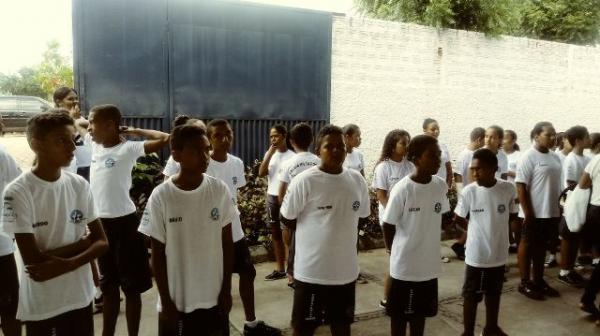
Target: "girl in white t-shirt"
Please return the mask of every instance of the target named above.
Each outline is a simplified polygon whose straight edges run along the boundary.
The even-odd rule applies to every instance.
[[[365,168],[364,158],[363,154],[358,149],[361,143],[361,133],[360,129],[357,125],[353,124],[347,124],[343,129],[345,139],[347,155],[343,165],[347,168],[355,170],[359,172],[364,176],[364,166]]]
[[[278,177],[285,162],[289,159],[294,156],[294,152],[288,149],[287,142],[287,128],[283,125],[279,124],[272,127],[269,135],[270,141],[270,145],[259,168],[258,174],[261,178],[267,176],[268,183],[267,194],[268,225],[271,230],[277,268],[270,274],[265,277],[265,280],[275,280],[287,278],[284,266],[286,257],[279,218],[280,205],[278,200],[279,184],[280,182]]]
[[[387,313],[391,318],[391,330],[393,336],[406,334],[407,325],[410,325],[410,335],[424,335],[425,318],[437,315],[438,295],[437,279],[441,272],[439,239],[441,232],[441,224],[442,214],[450,210],[445,181],[435,175],[441,164],[441,151],[435,138],[427,135],[419,135],[412,139],[407,150],[407,157],[416,167],[415,172],[405,177],[392,188],[383,218],[383,229],[386,248],[390,256],[390,268],[391,284],[386,307]]]
[[[438,142],[441,152],[441,158],[442,162],[440,168],[436,174],[436,175],[446,181],[448,188],[451,188],[452,184],[453,174],[451,162],[451,158],[448,149],[446,145]],[[437,139],[438,139],[440,132],[440,128],[438,122],[434,119],[430,118],[426,118],[423,123],[423,128],[424,134],[429,135]]]
[[[507,180],[514,185],[516,185],[514,181],[516,176],[517,164],[521,154],[519,145],[517,143],[517,134],[512,130],[504,130],[504,137],[502,143],[502,148],[508,159],[508,167]],[[518,245],[521,239],[521,220],[517,217],[511,220],[510,226],[509,237],[510,244],[509,251],[512,253],[516,253],[518,249]]]
[[[492,125],[486,129],[485,138],[484,140],[485,144],[484,148],[490,149],[496,154],[498,161],[498,169],[496,173],[496,179],[507,180],[508,164],[508,160],[506,154],[500,150],[502,145],[504,135],[504,131],[501,127],[496,125]]]
[[[408,145],[410,141],[410,136],[407,131],[397,129],[389,132],[385,137],[380,157],[375,166],[373,181],[372,186],[375,190],[379,205],[379,216],[380,224],[383,225],[383,214],[391,191],[395,184],[414,171],[414,165],[405,158]],[[388,275],[385,280],[384,295],[384,299],[380,302],[380,306],[385,307],[391,282]]]

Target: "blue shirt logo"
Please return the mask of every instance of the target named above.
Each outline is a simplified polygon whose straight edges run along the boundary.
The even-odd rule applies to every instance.
[[[438,203],[435,203],[434,210],[436,213],[440,213],[442,209],[442,206],[440,202],[436,202]]]
[[[360,207],[360,203],[359,201],[355,201],[354,203],[353,201],[352,208],[354,211],[358,211],[359,207]]]
[[[77,209],[75,209],[70,213],[70,217],[71,223],[76,224],[80,224],[84,219],[84,217],[83,212]]]
[[[114,167],[114,166],[116,162],[114,159],[110,158],[109,158],[105,160],[105,166],[106,168],[110,168]]]
[[[504,204],[500,204],[497,209],[500,214],[504,213],[506,210],[506,206]]]
[[[216,207],[211,210],[211,218],[216,221],[216,220],[220,219],[218,218],[220,217],[218,207],[217,209]]]

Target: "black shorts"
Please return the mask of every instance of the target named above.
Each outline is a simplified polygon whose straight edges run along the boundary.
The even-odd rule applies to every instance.
[[[348,325],[354,322],[355,300],[355,293],[356,281],[342,285],[320,285],[307,283],[295,280],[296,288],[295,286],[292,313],[292,325],[295,329],[304,330],[312,330],[323,324],[335,324]]]
[[[158,327],[158,336],[193,336],[197,335],[218,336],[229,335],[229,323],[228,316],[220,314],[217,306],[208,309],[198,309],[191,312],[180,315],[180,319],[175,327],[165,324],[161,314],[159,312]]]
[[[437,315],[438,307],[438,283],[437,279],[433,279],[419,282],[405,281],[391,278],[392,283],[388,297],[386,308],[387,315],[393,319],[398,318],[404,319],[416,316],[421,317],[432,317]]]
[[[480,302],[484,295],[501,295],[504,281],[505,266],[493,267],[488,268],[474,267],[466,264],[464,282],[462,292],[463,297],[468,298],[474,298]]]
[[[559,223],[559,236],[563,239],[571,240],[573,239],[577,239],[579,236],[579,232],[571,232],[568,227],[568,226],[564,217],[561,217]]]
[[[242,274],[242,273],[247,274],[254,276],[256,275],[256,271],[252,261],[249,249],[245,238],[243,238],[238,241],[234,243],[234,262],[233,273]]]
[[[597,206],[589,204],[588,207],[586,219],[586,222],[583,226],[580,232],[580,237],[588,244],[594,246],[600,246],[600,206]]]
[[[19,282],[14,254],[12,252],[11,254],[0,257],[0,315],[3,315],[15,317],[17,312],[19,295]]]
[[[152,282],[147,249],[144,242],[144,236],[138,232],[139,220],[138,216],[134,212],[132,214],[116,218],[100,219],[109,243],[109,249],[105,254],[98,258],[98,262],[100,273],[100,286],[103,291],[110,288],[120,287],[126,295],[130,293],[135,294],[143,293],[152,287]]]
[[[281,224],[280,219],[280,205],[277,196],[271,195],[267,195],[267,228],[272,230],[273,228],[278,229],[282,229],[285,227]]]
[[[45,320],[37,321],[24,321],[27,336],[93,336],[94,334],[93,312],[91,303],[89,305],[83,308],[67,312],[62,314]]]
[[[86,166],[88,167],[78,167],[77,170],[77,174],[81,176],[87,181],[89,181],[90,167],[91,166]]]
[[[295,251],[295,230],[290,230],[290,244],[288,248],[287,270],[286,271],[287,274],[293,277],[294,273]]]
[[[559,224],[560,218],[536,218],[528,225],[523,224],[522,229],[522,239],[531,244],[542,245],[547,249],[555,248],[560,243],[559,236]]]

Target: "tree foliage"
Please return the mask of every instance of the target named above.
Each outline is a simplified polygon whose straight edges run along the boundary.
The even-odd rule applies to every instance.
[[[60,45],[55,40],[48,43],[47,48],[43,55],[41,63],[32,67],[23,67],[15,74],[4,74],[0,73],[0,92],[7,94],[20,95],[37,96],[46,99],[50,98],[54,90],[61,85],[73,87],[73,70],[68,58],[61,55],[59,51]]]
[[[535,38],[561,42],[580,44],[597,44],[600,40],[600,0],[354,0],[360,12],[372,17],[387,20],[409,22],[443,28],[449,28],[476,31],[494,36],[502,34],[513,35],[522,35]]]

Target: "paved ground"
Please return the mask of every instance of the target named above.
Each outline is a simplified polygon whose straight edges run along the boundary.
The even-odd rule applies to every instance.
[[[600,328],[586,319],[586,315],[578,310],[577,306],[581,291],[563,285],[556,280],[557,269],[547,270],[549,283],[561,292],[561,297],[540,302],[532,301],[521,296],[516,290],[518,278],[514,254],[510,259],[511,268],[502,299],[500,324],[509,335],[542,335],[546,336],[573,335],[595,335],[600,333]],[[353,335],[376,336],[390,335],[389,320],[377,305],[383,290],[383,281],[387,267],[387,256],[382,249],[359,253],[361,269],[370,281],[357,287],[356,322],[352,327]],[[460,335],[462,328],[462,301],[460,294],[463,278],[464,264],[454,258],[450,264],[443,264],[443,274],[439,282],[440,309],[438,316],[427,320],[426,335]],[[255,285],[257,316],[271,324],[284,329],[285,334],[290,334],[289,324],[292,301],[292,290],[285,285],[285,280],[270,282],[261,280],[274,269],[272,263],[257,264],[257,278]],[[156,335],[157,325],[155,307],[157,294],[154,288],[143,295],[142,325],[140,335]],[[6,147],[24,168],[30,166],[33,157],[22,135],[8,135],[0,139],[0,144]],[[232,335],[239,335],[243,325],[243,313],[237,290],[234,294],[234,306],[230,316],[232,327]],[[117,335],[127,335],[123,311],[119,318]],[[442,254],[453,255],[449,248],[450,242],[442,242]],[[484,309],[480,304],[478,331],[484,323]],[[101,315],[96,315],[95,320],[97,335],[101,334]],[[320,328],[317,335],[329,335],[327,328]],[[234,277],[234,285],[238,281]]]

